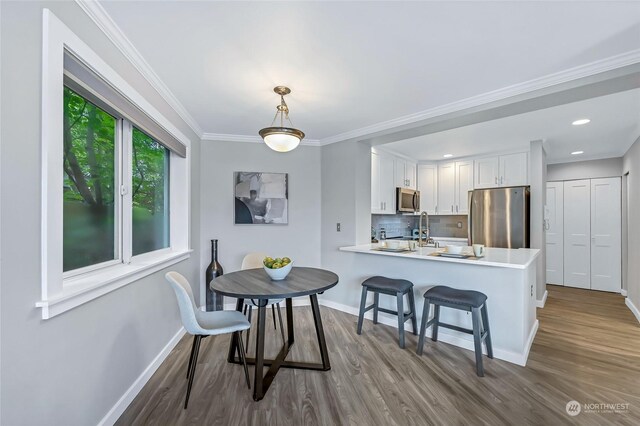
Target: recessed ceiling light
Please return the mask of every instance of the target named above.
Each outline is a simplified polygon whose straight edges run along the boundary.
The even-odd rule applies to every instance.
[[[584,151],[575,151],[570,153],[572,154],[570,155],[580,155],[584,153]]]
[[[572,125],[577,126],[586,124],[590,122],[591,120],[587,118],[583,118],[585,119],[579,119],[573,122],[572,121]]]
[[[446,154],[442,156],[445,158],[449,158],[453,156],[453,154]]]

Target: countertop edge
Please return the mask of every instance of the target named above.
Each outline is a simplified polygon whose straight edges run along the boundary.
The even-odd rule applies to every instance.
[[[505,268],[524,270],[530,267],[540,254],[540,249],[530,249],[535,251],[525,264],[516,264],[492,261],[460,259],[433,256],[416,254],[408,252],[395,253],[391,252],[375,251],[370,248],[370,245],[360,245],[339,247],[339,251],[357,253],[395,257],[400,257],[410,259],[432,261],[453,263],[479,266]]]

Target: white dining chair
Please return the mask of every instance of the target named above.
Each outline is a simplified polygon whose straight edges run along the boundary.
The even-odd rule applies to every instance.
[[[267,255],[260,252],[253,252],[255,253],[250,253],[244,256],[241,266],[241,270],[263,268],[263,261]],[[274,329],[277,329],[276,322],[276,305],[277,307],[277,311],[283,343],[285,342],[285,334],[280,309],[280,304],[284,299],[269,299],[266,304],[272,306],[272,310]],[[257,305],[252,299],[245,299],[244,304],[244,314],[247,315],[248,321],[251,322],[252,308]],[[250,330],[248,330],[246,334],[246,347],[249,347]]]
[[[176,271],[167,272],[165,277],[172,287],[177,297],[180,314],[184,328],[190,334],[194,336],[187,372],[188,382],[184,406],[184,410],[187,408],[196,367],[201,340],[209,336],[231,333],[236,335],[241,359],[243,363],[246,381],[250,389],[250,382],[244,346],[242,342],[242,331],[250,329],[250,323],[242,313],[235,311],[213,311],[207,312],[199,310],[195,304],[191,287],[187,279]]]

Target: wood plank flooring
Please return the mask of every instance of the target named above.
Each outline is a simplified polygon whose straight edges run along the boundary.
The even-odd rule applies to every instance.
[[[118,425],[326,425],[521,424],[544,425],[568,424],[601,425],[607,424],[640,425],[640,325],[625,305],[620,295],[548,285],[549,294],[546,307],[537,311],[540,324],[526,368],[485,357],[485,378],[476,378],[473,352],[428,339],[422,357],[415,354],[417,337],[407,332],[407,350],[397,347],[397,329],[365,320],[361,337],[356,334],[357,317],[321,306],[332,370],[328,372],[281,369],[263,401],[254,402],[244,380],[242,366],[226,363],[229,336],[211,337],[203,340],[188,410],[182,409],[187,382],[185,376],[192,337],[185,336],[119,419]],[[290,359],[316,361],[319,355],[310,307],[293,308],[296,325],[296,342],[289,355]],[[620,412],[582,412],[574,417],[567,415],[565,408],[570,399],[583,403],[629,403],[629,408]],[[282,343],[278,332],[268,326],[266,356],[273,357]],[[253,352],[254,341],[248,351]]]

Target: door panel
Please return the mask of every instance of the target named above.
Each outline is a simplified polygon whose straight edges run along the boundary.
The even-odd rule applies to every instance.
[[[500,156],[500,163],[499,167],[500,171],[500,179],[499,184],[502,186],[511,186],[528,185],[528,154],[526,153],[519,153]]]
[[[468,214],[468,192],[473,189],[473,164],[472,160],[467,162],[455,162],[456,176],[455,205],[455,213],[460,214]]]
[[[498,185],[499,162],[498,157],[492,157],[476,160],[475,160],[474,183],[474,188],[488,188],[497,187]]]
[[[418,189],[420,192],[420,210],[424,211],[433,216],[436,212],[437,198],[437,165],[418,165]]]
[[[371,213],[378,213],[382,210],[382,206],[380,198],[380,156],[376,153],[372,152],[371,155]]]
[[[380,155],[380,200],[383,204],[383,208],[382,212],[388,214],[395,214],[396,208],[394,174],[394,158],[384,155]]]
[[[620,178],[591,179],[591,289],[619,293],[621,288],[621,183]]]
[[[564,285],[564,254],[563,215],[564,211],[563,202],[563,188],[564,186],[562,182],[548,182],[546,199],[547,203],[546,232],[546,268],[547,284]]]
[[[564,181],[564,217],[568,220],[564,220],[564,286],[575,287],[589,289],[591,272],[590,268],[591,258],[590,212],[591,208],[590,201],[591,189],[590,180]]]
[[[451,162],[452,163],[438,164],[438,197],[437,214],[454,214],[455,204],[455,163]]]

